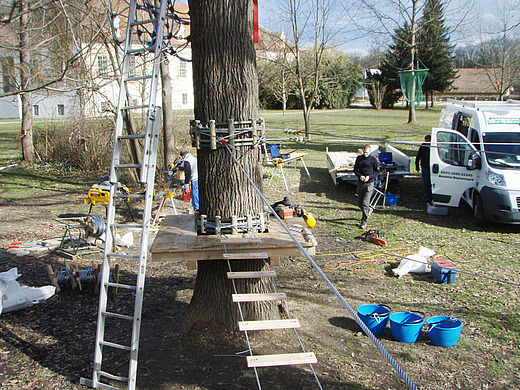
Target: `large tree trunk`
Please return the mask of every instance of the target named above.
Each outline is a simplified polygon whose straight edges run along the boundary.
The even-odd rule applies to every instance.
[[[175,149],[175,139],[173,130],[172,91],[171,79],[169,71],[169,62],[167,56],[162,52],[160,67],[161,74],[163,115],[162,116],[163,134],[164,156],[164,169],[167,170],[169,163],[173,162],[176,156]]]
[[[19,41],[20,75],[20,90],[28,89],[30,80],[31,72],[30,70],[29,37],[26,31],[28,27],[29,17],[27,0],[20,3],[21,13]],[[30,164],[35,163],[35,154],[34,150],[32,132],[33,112],[31,92],[21,93],[22,115],[21,133],[22,155],[22,160]]]
[[[226,122],[230,119],[245,121],[258,117],[258,87],[255,50],[253,40],[253,3],[249,0],[190,0],[191,34],[194,81],[195,119],[205,123],[211,120]],[[200,213],[212,217],[219,216],[223,218],[238,217],[264,212],[261,199],[234,160],[227,148],[219,147],[215,150],[203,147],[197,150],[200,200]],[[198,261],[198,274],[193,298],[184,320],[184,330],[200,322],[212,322],[227,328],[236,328],[239,315],[237,304],[231,302],[232,284],[226,277],[229,265],[223,260]],[[242,147],[232,151],[258,189],[262,190],[262,178],[260,148]],[[275,304],[248,304],[244,313],[245,320],[273,318],[278,312]],[[241,281],[239,293],[266,291],[269,282],[263,280],[249,280]],[[264,264],[258,261],[237,261],[232,263],[232,270],[261,270]]]

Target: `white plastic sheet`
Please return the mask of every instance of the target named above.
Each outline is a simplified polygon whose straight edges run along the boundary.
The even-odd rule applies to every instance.
[[[27,308],[49,298],[55,294],[55,286],[44,286],[39,288],[24,286],[20,286],[16,279],[22,275],[18,273],[17,268],[13,268],[8,271],[0,273],[0,314],[3,312],[10,312]]]
[[[428,273],[428,259],[436,254],[431,249],[420,246],[418,252],[415,254],[408,256],[402,260],[397,268],[393,270],[394,275],[400,278],[405,275],[409,273]]]

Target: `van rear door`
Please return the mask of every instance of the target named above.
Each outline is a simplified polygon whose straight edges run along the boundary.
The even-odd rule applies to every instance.
[[[433,200],[435,204],[458,207],[461,198],[465,191],[475,186],[477,178],[478,171],[474,169],[469,169],[470,161],[478,152],[466,137],[457,131],[447,129],[433,128],[432,135],[430,154],[431,177]]]

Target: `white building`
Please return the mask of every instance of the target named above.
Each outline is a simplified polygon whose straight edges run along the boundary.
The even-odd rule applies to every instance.
[[[63,119],[77,117],[81,111],[90,117],[113,114],[118,101],[120,73],[116,58],[121,62],[122,50],[108,52],[107,47],[100,44],[88,49],[88,53],[83,59],[91,73],[83,76],[87,87],[80,92],[62,82],[47,89],[32,93],[34,119]],[[171,44],[173,48],[184,47],[174,55],[167,54],[172,88],[172,110],[194,109],[193,76],[191,58],[191,47],[184,38],[188,37],[190,33],[188,5],[175,2],[175,7],[185,24],[176,20],[175,34]],[[260,25],[259,30],[259,42],[256,46],[259,59],[271,58],[283,50],[285,39],[283,34],[271,32]],[[0,49],[0,60],[2,64],[0,82],[0,92],[8,92],[15,88],[14,82],[17,78],[17,53]],[[21,119],[21,99],[15,95],[0,98],[0,119]],[[148,80],[129,85],[131,98],[130,105],[139,105],[148,103],[150,84]],[[150,54],[148,58],[133,57],[135,73],[142,75],[151,75]],[[117,38],[125,40],[125,19],[114,21]],[[0,39],[8,39],[8,27],[0,27]],[[157,104],[162,106],[160,92],[157,97]]]

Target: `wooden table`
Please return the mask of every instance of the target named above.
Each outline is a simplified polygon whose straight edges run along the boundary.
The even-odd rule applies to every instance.
[[[196,260],[216,260],[223,259],[226,249],[235,253],[245,253],[260,252],[267,253],[271,261],[271,265],[278,265],[280,257],[291,256],[302,256],[301,252],[297,246],[276,218],[271,217],[269,232],[258,234],[254,236],[250,234],[228,235],[227,239],[231,242],[225,244],[221,242],[222,237],[218,235],[197,235],[195,227],[195,214],[184,214],[180,215],[167,215],[162,223],[150,248],[152,261],[188,261],[188,269],[196,269]],[[315,254],[316,240],[309,230],[298,227],[303,232],[290,231],[309,255]],[[302,218],[292,218],[284,220],[290,229],[294,223],[306,227],[305,223]],[[241,245],[229,245],[229,243],[241,239],[245,242]],[[252,238],[260,238],[261,242],[253,242]]]

